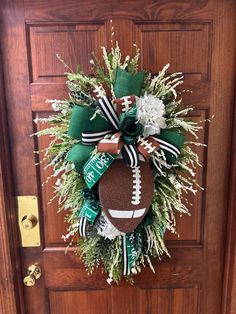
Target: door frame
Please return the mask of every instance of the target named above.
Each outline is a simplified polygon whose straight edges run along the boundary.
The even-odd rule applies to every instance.
[[[13,177],[11,168],[9,143],[6,106],[5,95],[4,80],[1,51],[0,49],[0,135],[0,208],[0,263],[1,267],[0,276],[0,285],[1,289],[0,298],[0,313],[19,314],[24,313],[24,302],[22,281],[21,274],[20,243],[20,240],[18,232],[17,213],[17,206],[13,188]]]
[[[0,285],[2,292],[0,295],[0,312],[5,313],[18,314],[25,313],[24,300],[21,262],[20,255],[20,239],[18,229],[17,205],[13,188],[13,176],[11,166],[9,144],[8,128],[5,96],[4,79],[4,75],[2,67],[1,51],[0,54],[0,149],[0,244],[0,263],[1,267],[0,278]],[[236,223],[236,102],[235,104],[233,121],[233,127],[231,140],[232,148],[230,159],[230,172],[228,185],[229,189],[227,220],[227,229],[225,248],[223,291],[222,300],[222,314],[233,314],[236,309],[236,258],[235,254],[236,248],[236,231],[235,227]]]
[[[236,227],[235,229],[236,223],[236,88],[235,90],[235,98],[233,112],[233,125],[231,141],[231,148],[232,146],[230,157],[230,172],[228,185],[229,189],[228,199],[227,214],[226,238],[225,247],[224,270],[223,286],[222,307],[222,314],[231,314],[235,313],[236,309]]]

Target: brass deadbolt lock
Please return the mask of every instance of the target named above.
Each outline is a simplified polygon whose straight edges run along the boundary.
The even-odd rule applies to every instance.
[[[21,224],[24,229],[29,230],[35,227],[38,221],[36,216],[29,214],[30,215],[25,215],[21,220]]]
[[[32,264],[34,265],[30,265],[27,270],[27,276],[25,276],[23,281],[26,286],[30,287],[35,285],[37,278],[38,280],[41,276],[41,269],[38,265]]]
[[[22,247],[39,247],[40,245],[40,223],[38,209],[38,201],[36,196],[19,196],[17,197],[18,209],[18,222],[20,233],[21,239],[21,243]]]

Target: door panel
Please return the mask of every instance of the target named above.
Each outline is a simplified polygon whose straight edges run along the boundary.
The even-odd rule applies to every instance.
[[[10,130],[12,158],[15,181],[15,190],[17,195],[38,195],[40,207],[41,247],[22,249],[22,275],[29,264],[37,262],[41,265],[43,275],[33,288],[25,288],[25,297],[28,313],[109,313],[207,314],[219,314],[221,309],[222,281],[227,197],[228,167],[232,121],[235,47],[232,43],[235,19],[234,12],[235,1],[157,1],[67,1],[25,0],[5,0],[3,8],[3,49],[6,92]],[[156,74],[167,63],[171,64],[170,72],[183,71],[185,78],[184,89],[190,89],[194,92],[181,94],[186,102],[193,104],[197,107],[193,114],[194,121],[201,121],[204,129],[199,132],[199,141],[207,144],[206,148],[196,148],[203,166],[197,170],[196,180],[205,188],[199,191],[196,197],[189,196],[191,217],[177,218],[177,230],[180,235],[165,233],[172,259],[164,256],[162,262],[155,261],[156,275],[147,267],[136,277],[133,287],[124,282],[119,286],[108,286],[105,276],[99,268],[93,275],[88,276],[78,256],[74,255],[72,247],[65,255],[66,244],[61,237],[66,232],[63,220],[63,213],[57,214],[57,200],[48,203],[53,196],[53,179],[41,186],[51,172],[43,161],[37,168],[34,163],[42,160],[42,153],[35,157],[32,151],[44,149],[49,143],[49,138],[32,139],[28,135],[46,126],[41,124],[33,125],[33,118],[47,116],[53,112],[46,99],[63,99],[69,94],[65,86],[66,77],[64,73],[67,69],[56,59],[56,54],[60,55],[71,68],[76,69],[76,65],[80,64],[85,73],[90,73],[89,63],[91,52],[101,56],[100,46],[110,46],[110,21],[111,17],[123,54],[132,54],[132,44],[136,42],[141,49],[140,66]],[[210,125],[204,120],[215,115]]]

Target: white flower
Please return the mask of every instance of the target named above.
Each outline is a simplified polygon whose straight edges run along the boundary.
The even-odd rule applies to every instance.
[[[166,128],[165,117],[164,118],[165,112],[165,106],[163,102],[158,98],[153,95],[144,93],[146,94],[142,97],[136,97],[137,112],[137,116],[138,120],[143,126],[144,127],[143,136],[146,137],[150,135],[159,134],[161,130],[161,129]]]

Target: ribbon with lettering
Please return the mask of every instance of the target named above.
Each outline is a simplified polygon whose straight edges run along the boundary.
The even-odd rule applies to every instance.
[[[138,259],[141,252],[142,246],[142,239],[139,233],[132,233],[130,234],[126,234],[122,236],[122,242],[123,262],[123,275],[126,276],[130,275],[132,270],[133,265],[134,265],[136,260]]]
[[[94,224],[96,218],[100,212],[101,211],[101,207],[99,201],[98,202],[98,197],[94,191],[90,189],[86,188],[84,188],[82,193],[84,198],[84,203],[80,209],[78,217],[79,217],[79,234],[83,237],[87,238],[87,229],[89,225],[90,224]]]

